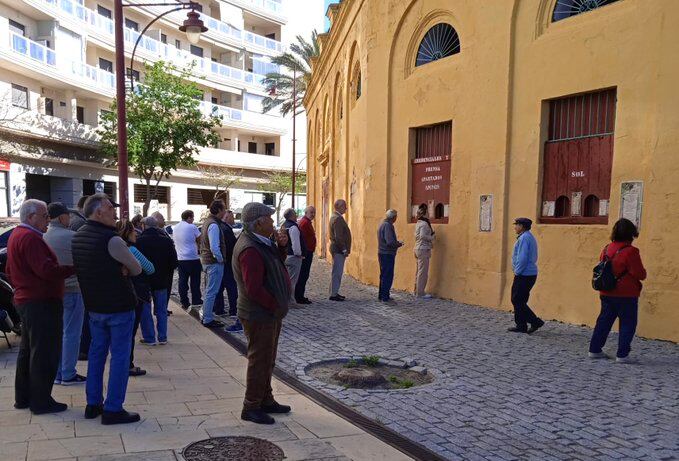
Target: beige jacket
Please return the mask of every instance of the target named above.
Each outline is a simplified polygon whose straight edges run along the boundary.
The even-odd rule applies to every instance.
[[[415,250],[428,250],[432,249],[435,237],[433,233],[431,228],[427,222],[422,220],[418,220],[416,224],[415,231]]]
[[[330,219],[329,226],[330,242],[331,240],[330,250],[331,254],[341,254],[346,251],[347,256],[351,251],[352,239],[351,232],[344,218],[338,212],[333,212]]]

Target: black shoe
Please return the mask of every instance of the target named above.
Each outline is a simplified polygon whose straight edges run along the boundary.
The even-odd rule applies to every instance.
[[[338,294],[337,297],[339,297],[341,300],[345,300],[346,298],[347,297]]]
[[[78,360],[79,361],[87,361],[88,359],[88,354],[86,353],[79,353]]]
[[[103,414],[103,405],[87,405],[85,409],[85,415],[84,415],[86,419],[93,419]]]
[[[532,334],[543,326],[544,326],[545,322],[540,319],[537,320],[539,320],[538,323],[532,324],[531,325],[527,331],[528,334]]]
[[[111,412],[103,411],[102,416],[101,423],[104,425],[108,425],[123,424],[134,423],[140,421],[140,415],[136,413],[131,413],[123,410],[118,412]]]
[[[77,374],[74,377],[68,380],[61,380],[61,385],[67,386],[74,385],[85,384],[87,379],[84,376]]]
[[[520,333],[528,333],[528,332],[527,328],[513,327],[512,328],[508,328],[507,332]]]
[[[129,370],[129,376],[132,377],[143,376],[147,374],[146,370],[142,369],[139,367],[131,367]]]
[[[345,298],[342,297],[338,295],[337,296],[333,296],[329,297],[329,300],[340,302],[344,301]]]
[[[186,303],[187,304],[182,303],[181,305],[182,309],[187,310],[190,308],[190,304]]]
[[[286,414],[291,411],[291,407],[287,405],[282,405],[275,401],[271,404],[267,405],[261,405],[261,410],[266,413],[277,414]]]
[[[219,328],[224,327],[224,324],[221,322],[217,320],[212,320],[212,321],[206,324],[204,322],[203,326],[207,328]]]
[[[302,298],[304,299],[296,300],[297,304],[304,305],[308,305],[313,303],[308,299],[306,298]]]
[[[32,413],[36,415],[46,414],[59,413],[67,410],[68,407],[67,404],[61,403],[55,401],[51,401],[53,402],[47,406],[43,408],[31,409]]]
[[[257,409],[247,410],[244,409],[241,414],[241,419],[243,420],[252,422],[256,424],[263,424],[270,425],[275,423],[275,420],[261,409]]]
[[[167,311],[167,315],[170,316],[174,313],[172,311],[168,309]]]
[[[31,406],[30,405],[29,403],[18,403],[18,402],[14,404],[14,408],[17,409],[27,409]]]

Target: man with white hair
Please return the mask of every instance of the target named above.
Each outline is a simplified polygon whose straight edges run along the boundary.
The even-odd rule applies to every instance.
[[[35,414],[53,413],[65,411],[68,405],[56,401],[50,396],[61,358],[63,313],[64,280],[75,273],[73,266],[60,266],[56,255],[43,239],[43,235],[46,231],[49,217],[46,204],[40,200],[29,199],[22,204],[19,212],[21,224],[13,230],[8,242],[8,258],[6,268],[7,274],[14,288],[14,302],[21,316],[22,322],[22,331],[20,347],[17,359],[15,383],[15,408],[22,409],[29,408]]]
[[[347,205],[346,201],[342,199],[337,199],[334,204],[334,211],[330,219],[329,225],[330,251],[333,260],[330,290],[330,300],[335,301],[344,301],[345,297],[339,294],[345,262],[351,251],[352,238],[350,229],[343,217],[347,210]]]
[[[390,296],[390,291],[393,283],[395,262],[396,255],[399,248],[403,246],[403,242],[397,240],[394,224],[397,219],[397,210],[390,209],[386,213],[385,218],[378,228],[378,257],[380,268],[380,281],[378,299],[385,303],[393,304],[395,303]]]
[[[297,223],[297,215],[294,209],[290,208],[284,211],[285,222],[282,227],[287,230],[288,234],[287,255],[285,265],[290,277],[292,287],[296,287],[300,274],[306,249],[306,245],[302,238],[300,229]],[[292,293],[291,298],[291,302],[295,301]]]

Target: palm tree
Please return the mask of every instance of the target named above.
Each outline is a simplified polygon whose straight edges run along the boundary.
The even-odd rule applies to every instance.
[[[311,78],[311,59],[318,56],[320,51],[317,32],[313,30],[310,43],[300,35],[296,36],[297,43],[290,44],[289,51],[273,58],[271,62],[286,69],[289,73],[276,72],[267,74],[263,81],[267,92],[270,96],[264,98],[262,105],[264,114],[275,108],[279,107],[283,117],[292,112],[293,108],[293,71],[297,73],[296,84],[297,115],[304,111],[301,102],[305,95],[307,85]]]

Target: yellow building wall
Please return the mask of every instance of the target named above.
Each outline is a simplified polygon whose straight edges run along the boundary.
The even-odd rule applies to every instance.
[[[347,218],[355,239],[354,250],[347,262],[347,272],[366,283],[378,283],[377,228],[387,208],[398,209],[397,233],[407,243],[397,258],[395,288],[412,291],[415,280],[414,225],[410,223],[410,185],[409,128],[452,120],[452,162],[449,224],[435,225],[437,239],[433,253],[429,290],[441,297],[483,306],[510,310],[511,253],[515,238],[511,223],[516,216],[531,217],[540,249],[538,281],[530,302],[540,317],[593,326],[599,310],[597,295],[590,286],[592,268],[619,214],[621,181],[644,181],[644,201],[638,245],[649,274],[640,302],[638,335],[677,341],[679,337],[679,294],[677,290],[679,243],[673,232],[679,221],[676,150],[679,145],[679,98],[675,81],[679,80],[678,29],[668,26],[679,22],[679,2],[656,0],[626,0],[551,24],[551,16],[556,0],[408,0],[345,0],[334,13],[330,36],[324,37],[321,56],[315,64],[305,103],[309,119],[309,203],[317,204],[320,233],[336,198],[346,198],[350,206]],[[546,100],[616,86],[617,98],[609,225],[566,225],[540,224],[543,145],[546,138]],[[426,30],[440,21],[452,24],[460,35],[461,53],[414,69],[414,54]],[[492,232],[479,232],[479,196],[493,194]],[[357,101],[354,96],[354,68],[360,65],[362,94]]]

